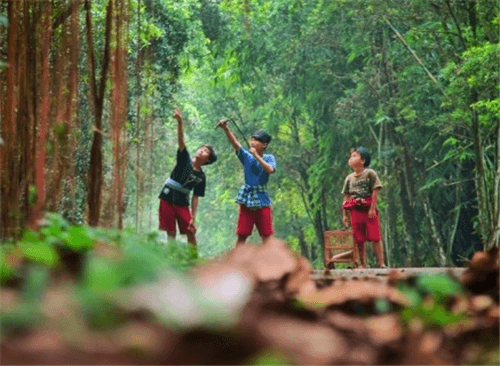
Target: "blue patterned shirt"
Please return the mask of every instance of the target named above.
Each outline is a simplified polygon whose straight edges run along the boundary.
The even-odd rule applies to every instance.
[[[262,166],[248,150],[242,147],[241,146],[237,154],[244,168],[245,183],[240,190],[237,197],[236,202],[252,208],[271,206],[271,201],[266,189],[266,185],[269,179],[269,174],[265,172]],[[271,154],[264,154],[262,159],[276,170],[277,166],[275,157]]]

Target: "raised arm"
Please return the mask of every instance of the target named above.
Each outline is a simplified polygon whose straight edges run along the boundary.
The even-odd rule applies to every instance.
[[[219,127],[224,131],[228,139],[233,146],[236,152],[237,153],[238,153],[241,146],[241,145],[234,135],[229,129],[227,125],[227,120],[223,120],[219,121],[218,126]]]
[[[177,108],[176,107],[173,117],[177,120],[178,124],[178,139],[179,151],[183,151],[186,148],[185,143],[184,137],[183,122],[181,111]]]
[[[255,148],[251,147],[249,150],[260,164],[263,168],[266,173],[270,175],[271,174],[275,172],[275,171],[274,167],[265,161],[262,156],[260,156],[257,152]]]

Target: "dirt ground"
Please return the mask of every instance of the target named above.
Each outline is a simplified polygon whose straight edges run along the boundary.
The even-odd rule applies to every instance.
[[[167,274],[158,282],[129,288],[119,293],[109,305],[119,321],[109,329],[94,329],[82,315],[82,308],[74,294],[71,280],[55,281],[44,295],[41,305],[43,316],[35,326],[3,334],[1,342],[1,364],[203,364],[416,365],[499,364],[499,282],[498,249],[476,253],[467,269],[453,270],[417,269],[357,270],[314,272],[306,260],[295,255],[284,242],[277,240],[264,246],[240,246],[221,258],[197,267],[188,275]],[[22,302],[16,289],[2,288],[2,315],[13,313]],[[434,275],[423,278],[419,276],[423,271]]]

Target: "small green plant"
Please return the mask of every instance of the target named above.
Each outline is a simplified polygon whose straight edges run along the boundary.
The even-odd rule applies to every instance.
[[[447,325],[465,321],[467,318],[465,314],[458,313],[454,313],[447,308],[447,303],[450,297],[464,292],[463,287],[456,280],[449,276],[444,274],[426,275],[417,277],[413,287],[405,283],[399,285],[398,289],[409,298],[410,305],[402,309],[401,315],[404,322],[408,323],[412,320],[416,318],[420,319],[428,327],[442,327]]]
[[[47,288],[50,275],[53,271],[62,268],[67,254],[76,253],[82,261],[82,268],[75,280],[74,290],[89,324],[98,328],[112,328],[121,321],[120,311],[114,307],[116,290],[152,281],[167,269],[178,271],[186,271],[199,261],[188,248],[174,241],[166,243],[160,242],[158,232],[139,234],[129,230],[104,229],[70,224],[58,214],[47,213],[41,227],[36,231],[25,231],[18,242],[4,242],[0,247],[0,277],[2,285],[15,283],[22,295],[19,306],[13,311],[0,311],[3,330],[7,331],[30,326],[40,318],[40,298]],[[101,247],[111,247],[116,257],[107,257],[96,250],[98,242]]]

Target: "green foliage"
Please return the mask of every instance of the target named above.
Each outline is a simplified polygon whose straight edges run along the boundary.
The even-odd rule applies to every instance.
[[[27,329],[41,321],[41,313],[40,304],[44,293],[47,287],[49,279],[49,268],[38,264],[33,264],[28,267],[26,271],[26,278],[20,290],[20,304],[12,311],[6,311],[2,309],[0,312],[0,321],[2,325],[2,333],[7,333],[21,329]]]
[[[116,295],[120,290],[128,287],[155,281],[166,269],[182,271],[186,270],[197,262],[188,249],[173,242],[166,245],[157,241],[157,232],[146,235],[140,235],[130,232],[125,232],[120,234],[118,242],[119,247],[124,250],[124,258],[112,259],[104,258],[95,253],[89,252],[87,258],[81,285],[76,292],[83,306],[87,321],[93,326],[99,328],[109,328],[118,324],[121,320],[120,313],[114,305]],[[110,237],[116,237],[116,233],[111,232]]]
[[[157,228],[158,192],[174,165],[178,138],[171,117],[173,106],[180,106],[185,116],[185,138],[190,152],[203,143],[211,143],[221,155],[216,165],[203,168],[208,178],[206,196],[200,200],[197,219],[200,255],[210,258],[227,250],[234,244],[237,207],[233,200],[242,181],[242,170],[224,134],[212,127],[220,118],[233,117],[247,137],[257,129],[266,128],[274,138],[268,150],[277,156],[279,170],[271,176],[269,188],[273,202],[276,235],[287,239],[296,251],[300,250],[298,236],[303,235],[312,261],[321,267],[322,231],[341,227],[340,193],[345,176],[351,171],[347,164],[349,148],[363,144],[372,154],[373,165],[383,182],[379,206],[390,265],[436,264],[434,245],[429,245],[430,238],[439,238],[447,263],[461,264],[457,259],[482,245],[477,233],[487,232],[480,217],[499,217],[492,212],[498,163],[495,153],[498,149],[499,87],[498,2],[450,2],[449,7],[420,0],[326,1],[251,1],[249,10],[243,2],[199,0],[159,1],[129,1],[129,109],[126,134],[128,140],[125,226],[145,233]],[[89,92],[88,48],[86,37],[81,37],[79,68],[79,117],[83,123],[74,137],[77,142],[74,194],[56,209],[75,223],[85,222],[86,185],[93,121]],[[30,259],[56,266],[59,260],[54,248],[74,243],[74,251],[85,252],[96,237],[85,228],[69,232],[41,234],[44,245],[34,249],[28,240],[22,246]],[[92,1],[92,14],[97,72],[100,76],[107,0]],[[474,166],[482,154],[486,164],[484,184],[490,207],[477,206]],[[104,139],[105,186],[111,187],[112,144]],[[109,131],[110,108],[105,102],[102,131]],[[55,124],[52,132],[61,138],[67,131]],[[54,17],[66,10],[62,3],[54,5]],[[473,122],[476,115],[479,124],[478,139],[474,139]],[[37,193],[31,186],[28,202],[35,203]],[[53,33],[55,42],[59,40],[62,26]],[[6,14],[0,14],[0,25],[6,25]],[[484,147],[478,156],[476,140]],[[82,17],[80,34],[86,34]],[[431,203],[427,211],[422,202]],[[259,242],[257,233],[251,241]]]
[[[251,365],[289,365],[293,364],[292,360],[287,356],[278,350],[271,349],[263,351],[248,361],[246,364]]]
[[[466,313],[458,313],[452,312],[449,308],[450,297],[462,294],[464,290],[460,283],[448,275],[438,274],[440,275],[424,275],[416,277],[416,282],[414,286],[410,286],[406,284],[400,284],[398,288],[410,301],[410,305],[402,309],[401,314],[404,322],[409,323],[417,318],[424,323],[427,327],[442,327],[451,324],[464,322],[467,318]]]
[[[68,250],[83,256],[82,273],[75,290],[88,322],[92,326],[100,328],[109,328],[118,324],[121,319],[120,313],[116,308],[116,294],[119,290],[156,280],[165,270],[176,271],[185,271],[198,262],[188,248],[175,242],[164,243],[160,241],[157,232],[139,235],[131,231],[108,230],[83,226],[71,225],[59,215],[48,213],[42,227],[36,231],[26,231],[17,243],[3,243],[0,247],[1,275],[2,285],[9,285],[15,280],[21,283],[21,302],[14,311],[5,311],[0,313],[2,325],[5,332],[30,326],[41,320],[40,300],[48,285],[49,274],[55,271],[61,271],[64,259],[61,254]],[[110,256],[103,256],[96,246],[108,248],[114,254]]]

